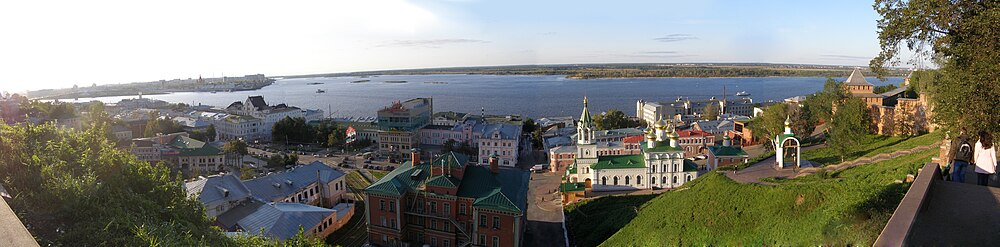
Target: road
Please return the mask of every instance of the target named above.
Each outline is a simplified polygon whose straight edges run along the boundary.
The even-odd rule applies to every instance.
[[[557,173],[545,172],[547,173],[532,173],[527,198],[527,223],[524,242],[524,246],[546,246],[550,247],[567,246],[562,203],[558,189],[561,182],[561,176]],[[536,164],[545,164],[547,160],[543,151],[533,151],[530,141],[522,142],[522,150],[518,165],[521,169],[527,169]]]

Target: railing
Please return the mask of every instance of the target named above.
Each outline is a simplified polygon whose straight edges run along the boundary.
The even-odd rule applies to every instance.
[[[883,230],[876,240],[873,246],[907,246],[906,240],[915,221],[918,213],[923,206],[933,183],[941,179],[941,174],[938,163],[927,163],[923,168],[894,212]]]

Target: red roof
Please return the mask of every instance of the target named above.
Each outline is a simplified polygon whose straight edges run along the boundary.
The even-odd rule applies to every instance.
[[[639,135],[641,136],[629,136],[624,138],[623,141],[625,143],[639,143],[643,141],[644,140],[643,136]]]
[[[680,138],[681,137],[690,137],[694,136],[697,137],[706,137],[713,136],[713,135],[707,132],[698,130],[683,130],[677,132]]]

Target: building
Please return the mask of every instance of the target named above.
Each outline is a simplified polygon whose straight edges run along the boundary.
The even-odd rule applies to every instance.
[[[178,116],[171,119],[179,124],[187,131],[204,130],[208,128],[212,123],[204,119],[186,116]]]
[[[761,141],[754,137],[752,130],[748,127],[752,123],[749,121],[734,121],[734,126],[733,131],[728,132],[726,135],[730,137],[734,143],[738,144],[742,146],[749,146],[759,144]]]
[[[275,202],[298,203],[321,206],[335,205],[344,199],[344,195],[347,191],[344,173],[321,162],[316,161],[307,165],[300,166],[281,172],[245,181],[243,183],[257,199],[267,202]]]
[[[377,112],[378,139],[379,151],[385,153],[397,153],[408,152],[419,145],[419,134],[418,130],[430,124],[433,110],[432,98],[416,98],[403,102],[396,101],[391,105],[382,109]]]
[[[641,149],[640,154],[600,156],[598,152],[598,144],[594,142],[594,123],[590,117],[585,97],[583,111],[581,119],[577,125],[578,130],[575,161],[566,171],[567,182],[572,183],[583,182],[590,185],[594,191],[626,190],[636,189],[675,188],[698,177],[697,166],[692,162],[684,158],[684,152],[681,148],[675,128],[668,126],[666,121],[659,121],[654,124],[654,130],[645,135],[646,141],[640,144]]]
[[[330,208],[326,208],[297,203],[275,202],[266,202],[254,200],[250,203],[244,204],[219,216],[216,223],[230,235],[251,234],[279,240],[289,239],[298,234],[301,227],[305,236],[324,239],[341,227],[353,216],[353,204],[342,203]]]
[[[412,152],[410,161],[406,162],[364,190],[368,216],[367,221],[370,243],[379,246],[418,246],[422,245],[437,246],[522,246],[526,220],[525,216],[529,175],[525,170],[501,168],[497,158],[492,158],[488,166],[470,165],[468,156],[450,152],[442,155],[429,162],[421,161],[419,152]]]
[[[216,217],[242,204],[250,202],[252,198],[248,189],[236,176],[230,174],[228,175],[216,175],[205,177],[185,183],[186,194],[190,197],[195,198],[204,205],[206,211],[206,215],[210,218]]]
[[[272,140],[272,134],[273,125],[282,119],[287,117],[294,118],[305,118],[305,112],[299,108],[295,107],[291,107],[284,104],[280,104],[272,106],[268,105],[262,96],[250,96],[243,102],[235,102],[226,107],[226,111],[235,115],[252,117],[260,120],[258,131],[258,138],[265,141]],[[248,124],[254,120],[248,118],[243,122],[234,123],[238,126],[245,126],[242,124]],[[323,115],[320,111],[319,115]]]
[[[111,132],[114,137],[118,140],[123,141],[128,141],[133,139],[132,131],[128,128],[122,125],[117,125],[117,124],[111,126]]]
[[[723,137],[723,142],[721,146],[713,146],[709,147],[708,158],[705,169],[709,170],[713,170],[723,166],[747,163],[750,157],[741,147],[732,145],[732,140],[727,136]]]
[[[719,110],[719,114],[728,114],[746,116],[752,116],[754,112],[754,104],[751,98],[743,98],[720,100],[713,97],[706,100],[695,100],[680,98],[673,102],[648,102],[641,100],[637,100],[636,114],[637,118],[645,121],[648,125],[652,125],[663,119],[675,119],[676,115],[687,116],[692,116],[688,118],[699,118],[708,104],[716,104]],[[683,121],[687,123],[690,121]]]
[[[432,121],[432,125],[449,126],[455,126],[460,124],[464,122],[469,118],[469,114],[463,113],[450,111],[448,112],[439,112],[433,113]]]
[[[141,160],[153,163],[161,161],[165,161],[172,164],[182,171],[191,171],[201,174],[214,173],[222,170],[225,160],[225,156],[221,150],[215,147],[198,140],[190,138],[186,132],[181,132],[164,135],[158,135],[154,137],[133,139],[133,145],[132,152]]]
[[[706,132],[713,135],[717,135],[727,133],[725,132],[734,130],[734,121],[728,120],[712,120],[708,121],[702,121],[696,122],[692,124],[692,128],[695,130]]]
[[[270,133],[271,129],[264,129],[264,124],[261,119],[249,116],[238,115],[232,114],[234,115],[226,115],[226,116],[213,121],[216,129],[216,140],[222,141],[241,140],[248,142],[260,140],[264,140],[265,132]]]
[[[871,127],[871,133],[890,136],[897,135],[913,135],[933,130],[935,126],[928,122],[933,113],[925,94],[919,94],[917,99],[905,98],[904,93],[908,86],[908,77],[902,87],[880,94],[873,94],[873,85],[867,82],[860,70],[856,68],[842,86],[854,97],[860,98],[869,108],[869,114],[872,120]]]
[[[512,167],[517,164],[522,126],[500,123],[494,124],[481,124],[476,126],[475,135],[473,135],[478,137],[476,141],[479,150],[478,161],[481,165],[487,165],[489,161],[490,157],[496,157],[501,166],[508,167]]]
[[[709,147],[715,146],[715,136],[712,134],[707,132],[696,130],[683,130],[681,131],[677,131],[679,138],[679,144],[684,153],[684,157],[687,158],[703,155],[707,155]]]

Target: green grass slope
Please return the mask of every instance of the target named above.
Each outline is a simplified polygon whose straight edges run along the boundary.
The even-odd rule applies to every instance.
[[[907,138],[899,137],[891,137],[876,135],[868,135],[859,138],[861,142],[852,148],[846,158],[847,162],[861,157],[873,156],[884,153],[891,153],[900,150],[904,150],[919,146],[932,144],[943,139],[942,131]],[[829,147],[815,149],[802,151],[802,159],[817,162],[824,165],[832,165],[842,162],[834,149]]]
[[[792,245],[796,246],[815,245],[870,245],[875,240],[908,188],[909,184],[896,184],[895,180],[903,179],[906,174],[915,174],[918,168],[938,152],[936,148],[907,156],[830,173],[825,178],[813,175],[798,179],[783,181],[779,186],[768,186],[753,184],[739,184],[718,173],[711,172],[689,183],[686,190],[667,192],[643,205],[635,218],[601,245],[606,246],[655,246],[700,245],[730,246],[735,245]],[[609,221],[617,220],[609,217]]]

